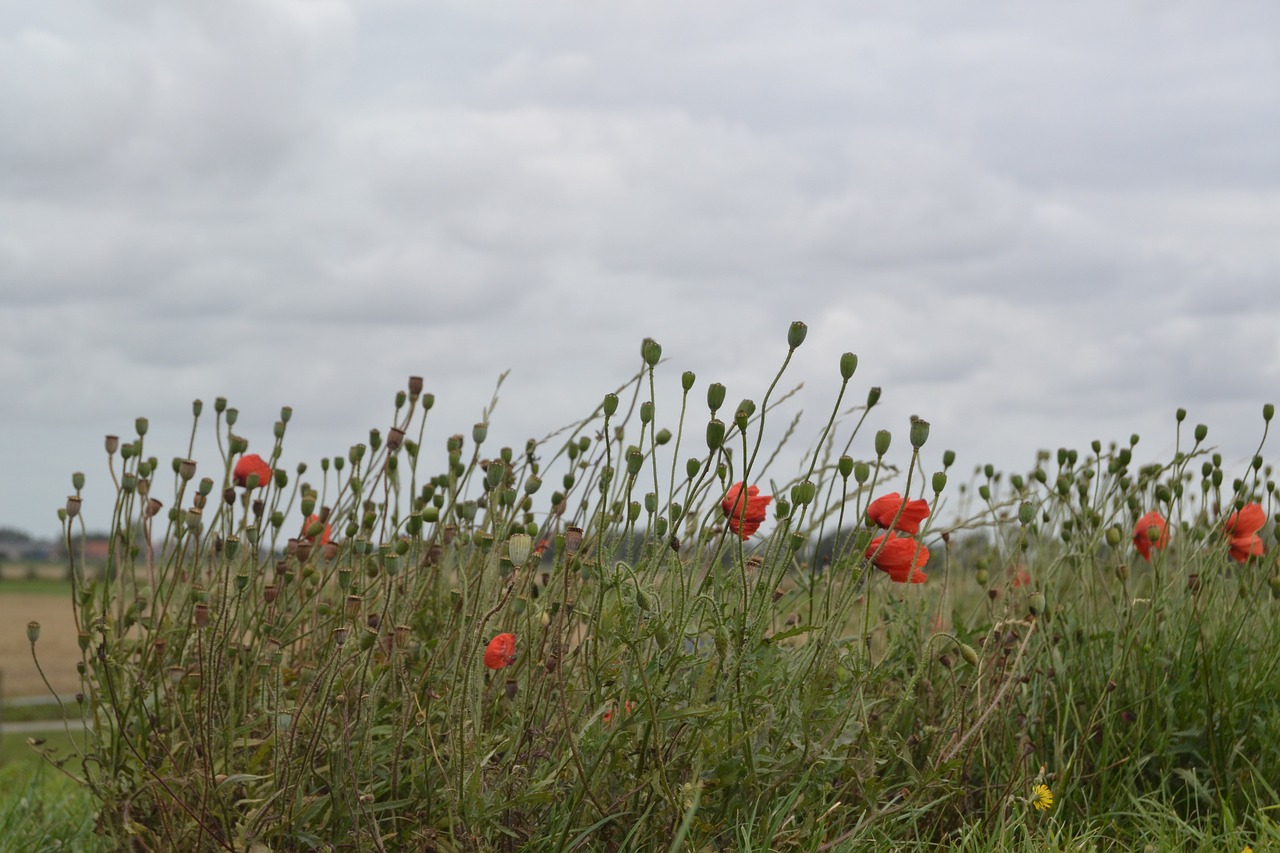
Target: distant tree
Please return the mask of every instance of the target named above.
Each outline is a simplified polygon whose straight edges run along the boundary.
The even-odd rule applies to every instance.
[[[32,537],[24,531],[11,527],[0,527],[0,543],[26,543],[32,541]]]

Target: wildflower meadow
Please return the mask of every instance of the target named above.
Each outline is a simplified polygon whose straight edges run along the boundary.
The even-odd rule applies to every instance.
[[[1278,496],[1263,449],[1274,406],[1262,407],[1257,452],[1235,471],[1183,411],[1169,414],[1172,458],[1140,462],[1139,436],[1041,454],[1021,473],[959,468],[948,450],[940,470],[925,470],[920,449],[940,440],[925,419],[879,424],[880,388],[859,388],[855,354],[830,366],[830,407],[811,428],[790,410],[785,374],[807,333],[799,321],[778,338],[776,375],[734,404],[724,386],[668,366],[657,341],[643,341],[635,374],[561,431],[514,448],[490,446],[497,394],[477,424],[456,433],[431,421],[434,398],[414,376],[358,443],[320,460],[293,461],[285,448],[292,412],[283,408],[272,435],[239,435],[232,401],[194,402],[192,432],[216,435],[217,457],[159,459],[148,454],[148,420],[106,441],[102,471],[75,475],[62,518],[71,557],[81,691],[63,709],[70,748],[36,747],[79,788],[93,820],[63,849],[167,851],[502,851],[1205,850],[1280,849],[1280,578],[1275,541]],[[84,572],[80,489],[89,475],[115,484],[106,571]],[[798,470],[779,470],[781,447],[800,448]],[[781,440],[765,445],[766,421],[788,424]],[[27,633],[39,661],[40,624]]]

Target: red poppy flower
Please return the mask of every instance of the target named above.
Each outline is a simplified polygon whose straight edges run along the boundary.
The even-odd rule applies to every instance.
[[[1224,523],[1224,531],[1229,539],[1229,555],[1231,559],[1242,563],[1247,561],[1250,556],[1261,556],[1264,552],[1264,547],[1258,532],[1266,522],[1265,512],[1259,504],[1251,503],[1240,510],[1231,514]]]
[[[928,549],[912,538],[898,535],[894,531],[875,537],[871,542],[865,552],[866,557],[873,560],[875,567],[887,573],[893,581],[901,583],[924,583],[928,575],[918,570],[927,563],[930,555]]]
[[[1167,546],[1169,539],[1166,519],[1156,511],[1151,511],[1140,518],[1133,529],[1133,541],[1135,547],[1144,560],[1150,562],[1150,553],[1152,548],[1162,549]],[[1154,540],[1150,532],[1153,528],[1159,532]]]
[[[747,495],[742,495],[743,483],[739,482],[733,485],[728,491],[722,503],[722,508],[727,517],[729,528],[744,540],[749,539],[766,519],[768,505],[774,498],[769,495],[759,495],[759,487],[753,484],[747,488]]]
[[[250,475],[258,474],[257,488],[265,487],[272,477],[272,469],[258,454],[249,454],[241,457],[237,462],[233,471],[233,479],[237,486],[246,486]]]
[[[930,510],[924,498],[904,502],[900,494],[895,492],[874,499],[867,509],[867,518],[873,523],[882,528],[888,529],[892,528],[901,532],[913,535],[919,532],[921,522],[930,515]]]
[[[1016,569],[1010,569],[1010,574],[1012,578],[1012,588],[1030,587],[1032,583],[1032,577],[1029,571],[1020,566]]]
[[[313,545],[316,543],[317,536],[306,536],[307,532],[311,529],[314,524],[318,523],[320,519],[317,515],[313,514],[308,517],[303,527],[303,536],[309,539]],[[325,524],[323,530],[318,537],[321,545],[329,544],[332,530],[331,525]]]
[[[606,724],[612,724],[614,717],[614,709],[610,708],[605,711],[602,717],[602,721]],[[629,700],[624,703],[623,711],[625,715],[630,715],[634,709],[634,703]]]
[[[507,666],[515,661],[516,639],[513,633],[501,633],[493,638],[489,643],[484,654],[484,663],[487,668],[497,670]]]

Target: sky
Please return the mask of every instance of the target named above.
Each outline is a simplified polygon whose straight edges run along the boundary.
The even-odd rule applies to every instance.
[[[193,400],[225,396],[241,413],[236,431],[265,451],[281,405],[294,407],[283,461],[315,463],[390,425],[392,396],[416,373],[437,398],[424,443],[439,468],[446,437],[477,422],[506,370],[490,442],[517,446],[583,416],[638,369],[643,337],[663,344],[658,422],[674,428],[681,371],[728,386],[729,401],[761,397],[785,355],[789,322],[809,324],[780,387],[804,383],[770,427],[780,429],[800,410],[796,453],[815,440],[835,400],[842,351],[861,359],[844,407],[884,388],[868,427],[891,429],[903,448],[910,414],[932,422],[925,467],[953,448],[961,474],[989,461],[1008,471],[1030,469],[1038,449],[1141,437],[1138,460],[1168,458],[1174,445],[1174,410],[1184,406],[1230,463],[1248,459],[1262,437],[1261,407],[1280,393],[1280,7],[1270,0],[1083,0],[1074,3],[713,0],[414,2],[407,0],[122,0],[0,4],[0,498],[0,524],[52,538],[75,470],[86,472],[85,515],[90,527],[106,527],[111,501],[103,435],[130,436],[135,416],[149,416],[148,455],[185,455]],[[212,471],[208,414],[201,422],[202,474]],[[689,427],[698,440],[706,414],[700,401]],[[870,431],[854,442],[853,455],[870,456]]]

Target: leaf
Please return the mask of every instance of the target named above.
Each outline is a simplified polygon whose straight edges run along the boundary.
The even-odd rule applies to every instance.
[[[800,625],[763,639],[765,643],[776,643],[786,639],[813,631],[818,626],[810,625]]]

